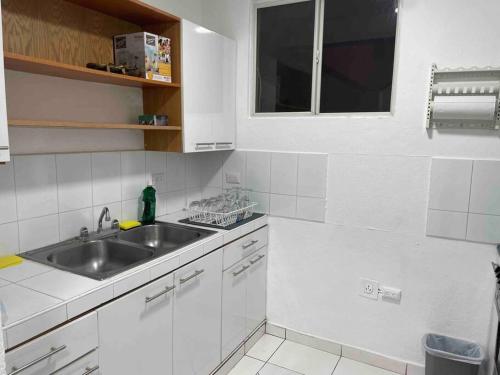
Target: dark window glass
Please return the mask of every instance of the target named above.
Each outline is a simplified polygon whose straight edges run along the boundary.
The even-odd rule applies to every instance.
[[[322,68],[320,112],[327,113],[352,112],[390,112],[397,15],[397,4],[395,0],[325,0]]]
[[[256,102],[255,109],[256,113],[269,112],[311,112],[312,73],[314,34],[315,2],[310,0],[304,2],[261,8],[257,9],[257,39]]]

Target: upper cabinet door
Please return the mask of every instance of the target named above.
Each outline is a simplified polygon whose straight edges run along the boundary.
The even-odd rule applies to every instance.
[[[9,145],[8,128],[6,105],[5,87],[4,68],[4,63],[3,48],[0,48],[0,162],[6,162],[10,161]],[[3,46],[2,30],[1,19],[1,8],[0,10],[0,46]]]
[[[235,42],[225,37],[186,20],[182,20],[182,57],[184,152],[212,151],[218,149],[234,148],[235,122],[235,67],[236,51]]]

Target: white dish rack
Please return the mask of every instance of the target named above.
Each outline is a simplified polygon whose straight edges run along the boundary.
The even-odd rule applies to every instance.
[[[245,207],[229,212],[224,213],[222,212],[211,212],[206,210],[194,208],[187,208],[188,216],[190,221],[203,224],[208,224],[226,227],[248,218],[252,216],[254,212],[254,208],[257,206],[257,202],[252,202]]]

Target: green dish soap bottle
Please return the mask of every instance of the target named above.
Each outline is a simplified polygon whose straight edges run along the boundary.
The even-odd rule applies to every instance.
[[[144,208],[142,217],[141,221],[142,225],[149,225],[155,223],[156,199],[156,191],[152,185],[148,185],[143,191],[142,200],[144,203]]]

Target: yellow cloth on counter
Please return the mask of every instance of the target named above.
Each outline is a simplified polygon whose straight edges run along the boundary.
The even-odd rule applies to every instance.
[[[122,221],[124,222],[120,222],[120,229],[124,230],[128,230],[133,228],[141,226],[141,223],[137,221]]]
[[[17,265],[23,262],[23,258],[16,256],[12,255],[14,256],[10,256],[0,257],[0,269],[5,268],[12,266]]]

